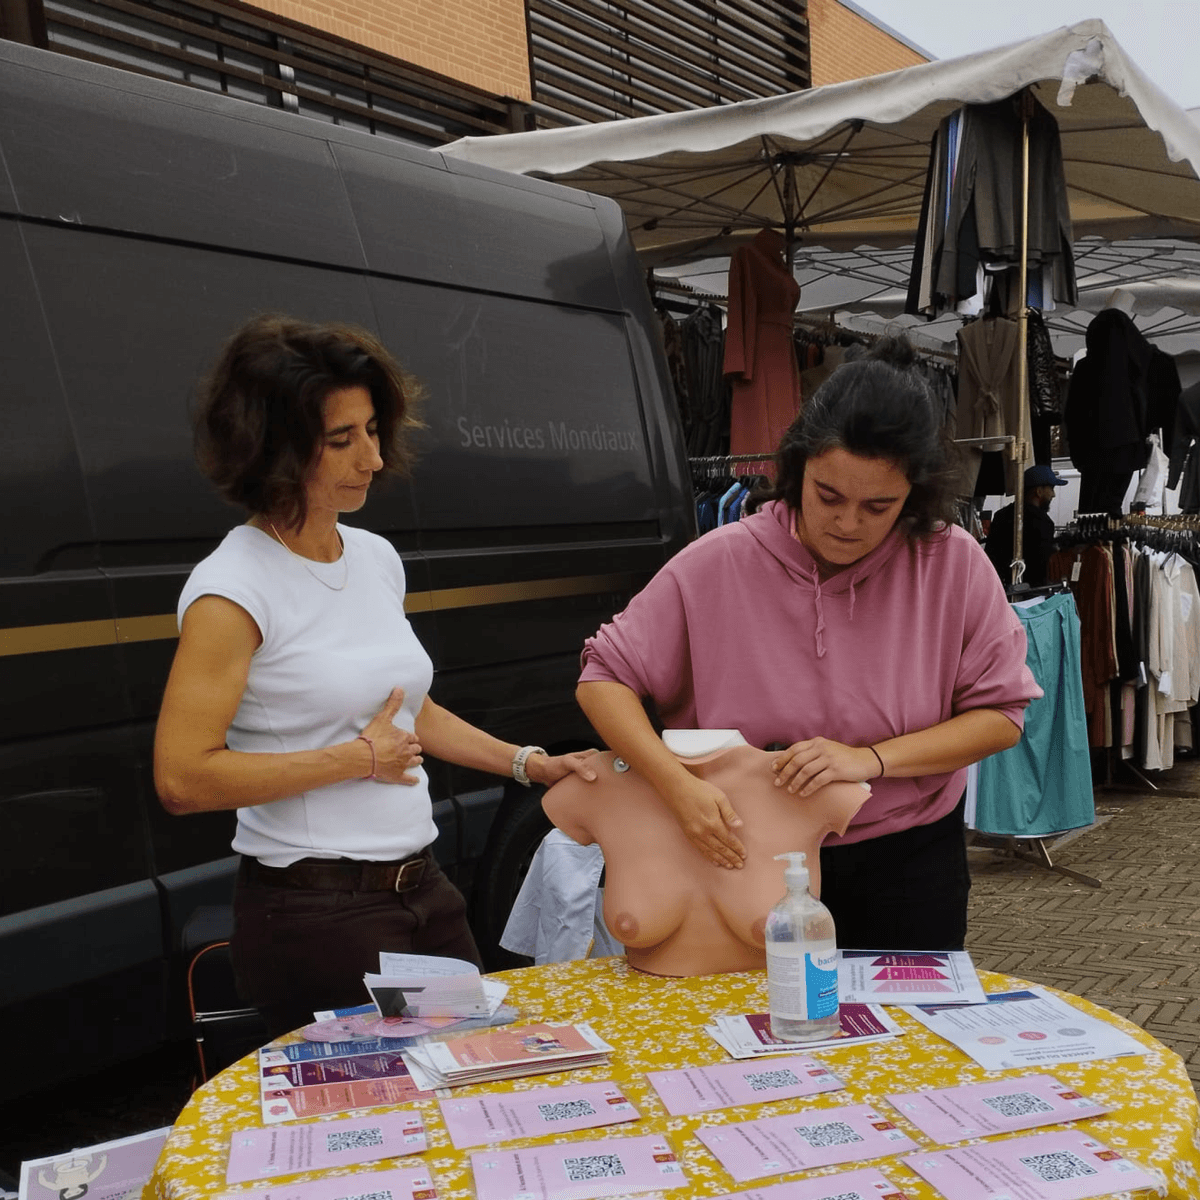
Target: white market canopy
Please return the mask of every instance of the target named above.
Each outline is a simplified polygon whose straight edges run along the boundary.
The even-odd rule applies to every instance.
[[[441,148],[448,155],[516,173],[533,174],[616,199],[624,211],[634,245],[647,264],[688,262],[727,252],[762,227],[774,227],[805,245],[848,248],[900,246],[915,239],[933,134],[942,118],[964,104],[994,103],[1029,87],[1058,122],[1075,236],[1200,238],[1200,128],[1127,57],[1102,21],[1089,20],[1010,46],[786,95],[697,110],[517,134],[462,139]]]

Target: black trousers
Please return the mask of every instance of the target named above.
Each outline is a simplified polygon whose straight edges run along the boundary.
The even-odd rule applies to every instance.
[[[936,822],[853,844],[825,846],[821,849],[821,899],[833,915],[838,948],[862,950],[963,950],[967,925],[967,904],[970,885],[964,830],[964,798],[954,810]]]
[[[479,954],[467,923],[464,897],[430,857],[421,883],[408,892],[321,890],[270,885],[253,878],[252,864],[243,859],[235,890],[231,957],[240,996],[262,1012],[271,1038],[311,1022],[315,1011],[359,1005],[370,1001],[362,975],[379,971],[379,951],[426,954],[460,958],[480,964]]]

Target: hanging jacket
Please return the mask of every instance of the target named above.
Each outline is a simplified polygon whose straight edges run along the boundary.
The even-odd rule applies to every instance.
[[[1149,457],[1150,420],[1148,378],[1153,348],[1128,315],[1119,309],[1109,308],[1100,312],[1089,324],[1085,336],[1087,352],[1072,372],[1064,414],[1071,460],[1080,471],[1131,472],[1143,469]]]
[[[1022,124],[1012,98],[992,104],[964,106],[962,135],[937,264],[934,290],[948,309],[977,291],[977,271],[981,262],[1019,263],[1021,239]],[[1052,269],[1054,299],[1072,305],[1078,301],[1072,247],[1073,237],[1058,128],[1053,116],[1037,102],[1029,123],[1028,262],[1030,273],[1048,266]],[[1006,307],[1015,311],[1015,286]]]

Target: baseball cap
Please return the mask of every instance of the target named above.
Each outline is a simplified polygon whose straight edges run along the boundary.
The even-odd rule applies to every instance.
[[[1057,475],[1049,465],[1037,464],[1026,469],[1024,476],[1024,484],[1026,488],[1033,488],[1041,486],[1066,486],[1067,480]]]

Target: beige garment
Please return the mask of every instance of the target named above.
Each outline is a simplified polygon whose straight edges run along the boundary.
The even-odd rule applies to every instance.
[[[1017,322],[1005,318],[983,318],[965,325],[958,333],[959,359],[958,393],[955,439],[1016,435],[1018,428],[1017,354],[1019,335]],[[959,481],[959,495],[973,496],[983,453],[979,448],[965,447],[962,451],[964,462]],[[1006,487],[1008,494],[1015,494],[1017,463],[1006,455],[1005,462]]]
[[[784,865],[774,855],[803,850],[808,856],[811,891],[820,894],[819,846],[828,833],[842,834],[871,791],[860,783],[832,783],[810,797],[800,798],[775,785],[771,753],[743,745],[698,759],[681,760],[690,772],[722,789],[744,823],[737,831],[746,849],[745,865],[738,870],[714,866],[689,841],[673,814],[652,787],[633,770],[616,771],[617,757],[608,751],[591,760],[599,773],[598,781],[586,782],[573,775],[554,785],[543,798],[543,807],[554,824],[581,845],[600,844],[606,867],[604,922],[625,948],[630,965],[660,976],[690,976],[765,968],[763,928],[770,909],[785,894]]]

